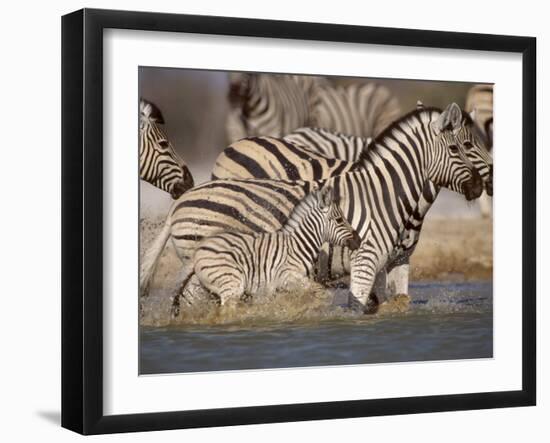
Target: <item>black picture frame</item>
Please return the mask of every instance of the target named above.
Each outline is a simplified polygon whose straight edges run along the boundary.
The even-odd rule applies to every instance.
[[[63,16],[62,21],[62,426],[83,434],[93,434],[327,419],[536,405],[536,38],[477,34],[234,18],[85,9]],[[521,302],[522,316],[522,389],[517,391],[472,393],[464,394],[263,406],[106,416],[103,412],[103,300],[102,296],[103,280],[103,147],[103,30],[107,28],[309,40],[509,52],[522,54],[523,72],[522,168],[523,198],[522,266],[523,289]]]

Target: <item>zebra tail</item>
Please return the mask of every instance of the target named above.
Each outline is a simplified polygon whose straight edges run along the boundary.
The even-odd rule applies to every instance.
[[[171,232],[170,216],[168,216],[163,228],[145,254],[141,262],[140,271],[140,295],[146,295],[151,278],[153,275],[160,256],[164,249]]]

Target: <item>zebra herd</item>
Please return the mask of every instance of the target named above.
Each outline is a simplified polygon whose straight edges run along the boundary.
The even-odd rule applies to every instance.
[[[176,155],[162,160],[180,166],[181,174],[170,172],[186,190],[175,198],[162,230],[142,259],[140,273],[140,292],[145,295],[159,257],[170,238],[183,265],[174,300],[174,315],[179,314],[182,303],[191,303],[198,297],[212,297],[222,304],[238,301],[279,287],[282,282],[291,282],[308,277],[322,283],[345,274],[350,274],[350,303],[368,313],[375,311],[380,301],[390,296],[408,292],[408,263],[418,241],[425,216],[443,187],[464,195],[467,200],[477,199],[485,191],[492,196],[492,159],[486,147],[488,131],[480,125],[476,105],[469,114],[453,102],[443,110],[424,106],[420,101],[412,112],[401,115],[397,101],[386,88],[371,83],[332,88],[328,80],[315,77],[255,74],[233,75],[229,95],[233,108],[227,121],[227,134],[244,131],[219,155],[212,170],[212,181],[193,187],[189,172]],[[150,110],[147,115],[140,105],[140,118],[155,126],[162,122]],[[171,182],[157,177],[146,179],[154,184]],[[172,147],[160,134],[155,136],[167,146]],[[323,128],[303,127],[310,124],[323,125]],[[151,134],[163,133],[149,128]]]

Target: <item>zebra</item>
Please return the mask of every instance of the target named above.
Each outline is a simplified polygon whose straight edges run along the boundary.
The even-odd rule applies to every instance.
[[[315,107],[314,101],[314,91],[317,86],[326,82],[322,77],[298,75],[243,73],[231,73],[228,99],[231,107],[226,124],[227,141],[231,142],[252,135],[261,135],[279,137],[292,131],[302,126],[309,125],[311,118],[311,110]]]
[[[303,128],[285,138],[263,137],[249,137],[233,143],[222,151],[215,161],[211,176],[212,180],[223,178],[268,178],[284,180],[304,180],[309,181],[318,180],[345,173],[350,171],[357,166],[354,163],[332,157],[327,157],[307,148],[313,145],[311,141],[307,147],[303,146],[307,140],[301,138],[313,135],[330,135],[328,131],[319,132],[315,129]],[[336,135],[327,140],[343,153],[349,145],[352,149],[356,149],[355,137],[346,138]],[[320,151],[325,145],[318,143],[315,147],[315,151]],[[302,143],[301,145],[289,140],[295,140]]]
[[[366,150],[372,139],[371,137],[366,137],[350,135],[321,128],[311,127],[302,127],[282,137],[284,140],[326,157],[353,162],[359,159],[361,153]]]
[[[301,127],[318,127],[349,134],[367,137],[374,137],[401,114],[399,103],[386,87],[371,82],[341,86],[335,86],[325,78],[310,76],[241,73],[231,75],[230,80],[229,100],[231,107],[225,126],[229,143],[247,136],[264,136],[281,137]]]
[[[170,237],[183,264],[181,276],[185,280],[192,270],[192,256],[199,242],[204,238],[224,231],[275,232],[285,225],[292,210],[310,191],[314,185],[331,187],[347,220],[363,241],[351,257],[350,290],[354,300],[367,312],[377,296],[371,293],[377,273],[395,258],[394,251],[402,241],[402,235],[412,228],[408,223],[422,207],[426,198],[425,190],[431,184],[462,193],[468,201],[477,198],[492,179],[492,163],[484,147],[479,145],[472,130],[473,120],[454,103],[443,111],[435,108],[416,109],[400,118],[375,138],[368,150],[361,155],[361,167],[351,172],[317,182],[251,179],[245,180],[231,179],[217,180],[203,184],[186,193],[173,203],[163,229],[145,256],[140,271],[140,290],[145,290],[159,256]],[[477,150],[486,163],[482,176],[480,170],[466,154]]]
[[[466,111],[475,113],[474,121],[479,132],[480,138],[484,141],[487,148],[492,155],[493,145],[493,85],[475,85],[468,91],[466,99]],[[480,210],[483,217],[489,217],[492,209],[492,203],[488,193],[482,195],[479,200]]]
[[[359,247],[360,241],[358,234],[354,231],[344,217],[329,186],[319,190],[314,190],[294,208],[283,228],[273,233],[258,233],[226,232],[208,237],[199,243],[193,258],[194,271],[203,287],[219,299],[221,306],[236,302],[247,296],[269,296],[279,289],[290,289],[302,286],[306,278],[311,281],[312,271],[321,245],[326,242],[346,246],[353,250]],[[323,287],[317,284],[314,288],[323,291]]]
[[[151,102],[141,98],[139,105],[140,114],[139,137],[139,166],[140,178],[169,193],[175,200],[194,185],[193,178],[187,166],[181,161],[159,125],[165,122],[159,109]]]
[[[368,137],[376,136],[401,115],[399,103],[396,97],[384,86],[370,82],[340,86],[322,86],[316,89],[315,106],[312,118],[314,125],[347,134]]]

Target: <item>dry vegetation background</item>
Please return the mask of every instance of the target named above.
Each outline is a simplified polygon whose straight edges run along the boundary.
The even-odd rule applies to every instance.
[[[492,279],[493,263],[493,256],[492,219],[452,219],[428,218],[424,224],[420,240],[416,250],[411,258],[411,280],[488,280]]]

